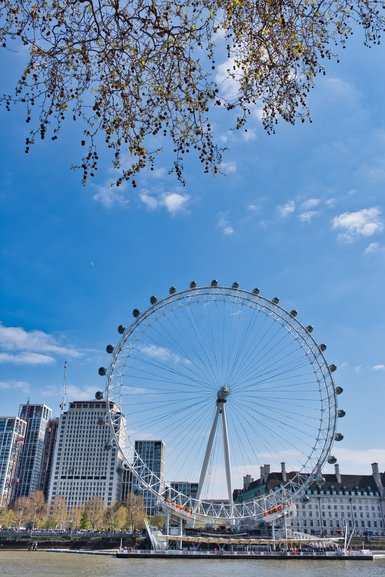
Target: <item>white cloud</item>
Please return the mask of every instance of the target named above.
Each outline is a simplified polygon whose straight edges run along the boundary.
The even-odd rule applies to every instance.
[[[339,78],[328,77],[324,79],[327,89],[325,96],[331,101],[338,100],[339,103],[343,99],[345,105],[356,105],[358,98],[358,93],[354,85],[346,81]]]
[[[176,364],[190,364],[190,361],[181,357],[167,348],[153,345],[144,345],[140,347],[140,351],[145,355],[157,360],[165,362],[172,362]]]
[[[30,391],[30,384],[26,382],[22,381],[13,380],[9,381],[0,381],[0,391],[4,391],[13,390],[17,389],[23,393],[29,393]]]
[[[384,230],[384,223],[381,219],[381,210],[376,207],[369,208],[354,212],[346,212],[333,218],[332,223],[332,228],[336,230],[342,231],[339,235],[340,240],[347,242],[352,242],[361,237],[369,237]]]
[[[384,254],[385,256],[385,246],[377,242],[371,242],[366,248],[364,252],[366,253],[364,254]]]
[[[145,205],[148,210],[152,211],[156,210],[159,206],[159,202],[157,198],[151,195],[146,191],[144,190],[139,193],[139,198],[141,202]]]
[[[7,363],[19,365],[49,365],[55,363],[55,355],[70,357],[79,357],[80,353],[72,347],[64,346],[57,341],[53,336],[38,330],[28,331],[20,327],[7,327],[0,323],[0,363]]]
[[[163,178],[166,174],[167,172],[165,168],[164,167],[160,167],[158,168],[153,168],[155,169],[151,171],[150,170],[148,174],[153,177],[156,178]]]
[[[294,201],[293,200],[288,200],[285,204],[281,205],[278,205],[277,210],[278,213],[280,217],[285,218],[286,218],[295,211],[296,206]]]
[[[154,195],[145,190],[144,190],[139,193],[139,199],[149,211],[154,211],[163,208],[170,214],[174,216],[178,213],[185,212],[191,196],[175,192],[173,193],[163,193],[159,195]]]
[[[119,187],[113,186],[112,181],[98,187],[97,186],[97,191],[92,198],[107,208],[111,208],[115,206],[126,206],[129,202],[124,193],[125,189],[123,186]]]
[[[233,161],[229,161],[227,162],[222,162],[220,168],[225,174],[231,174],[236,172],[237,168],[236,163]]]
[[[256,202],[252,202],[247,205],[247,210],[252,213],[259,212],[261,208]]]
[[[258,121],[261,122],[262,122],[264,114],[264,110],[262,105],[259,105],[254,108],[253,114]]]
[[[0,352],[0,364],[28,365],[45,365],[43,366],[51,365],[55,363],[55,359],[51,356],[37,353],[29,352],[22,352],[14,354],[8,353]]]
[[[218,65],[215,78],[217,84],[221,95],[224,99],[230,102],[236,103],[240,95],[240,84],[243,74],[242,70],[236,63],[235,57],[230,57],[225,61]],[[250,106],[250,110],[252,114],[251,118],[255,118],[260,123],[263,119],[263,107],[261,102],[259,102]],[[255,131],[248,127],[248,133],[244,133],[243,141],[255,140],[256,136]]]
[[[310,222],[316,217],[320,215],[319,211],[312,210],[308,210],[308,211],[303,212],[298,215],[298,219],[302,221],[303,222]]]
[[[317,207],[320,203],[320,199],[315,198],[311,198],[302,202],[301,207],[302,210],[306,211],[311,210]]]
[[[165,207],[168,212],[173,215],[185,211],[190,198],[188,195],[184,195],[179,193],[166,193],[161,196],[160,204]]]
[[[379,243],[375,242],[371,242],[365,250],[366,254],[367,253],[377,252],[378,251],[380,246]]]
[[[230,100],[236,99],[239,93],[239,79],[231,77],[229,72],[230,70],[232,74],[237,73],[237,68],[234,57],[230,57],[224,62],[218,65],[215,80],[220,90],[222,95],[225,99]],[[239,77],[240,77],[239,71],[238,73]]]
[[[241,133],[241,137],[243,141],[247,142],[256,140],[257,136],[256,131],[252,128],[247,128]]]
[[[333,450],[333,454],[342,462],[340,465],[342,475],[350,471],[356,474],[366,472],[362,469],[365,468],[367,474],[370,474],[370,464],[375,462],[380,463],[385,462],[385,448],[371,448],[359,450],[335,447]]]
[[[385,371],[385,365],[383,364],[378,364],[373,366],[373,370],[378,371]]]
[[[218,218],[217,227],[226,236],[231,236],[234,234],[234,230],[233,226],[229,223],[228,219],[225,213],[221,213]]]

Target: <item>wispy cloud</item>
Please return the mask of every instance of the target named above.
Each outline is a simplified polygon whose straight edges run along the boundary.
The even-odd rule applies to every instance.
[[[227,174],[231,174],[236,172],[237,168],[237,166],[235,162],[233,161],[228,161],[226,162],[222,162],[220,168],[223,173]]]
[[[172,362],[175,364],[183,364],[187,365],[191,362],[186,358],[184,358],[167,348],[153,345],[144,345],[140,347],[140,351],[146,356],[158,360],[165,362]]]
[[[376,371],[385,371],[385,364],[377,364],[373,366],[373,370]]]
[[[35,365],[46,366],[50,365],[55,364],[55,360],[53,356],[48,355],[30,352],[21,352],[12,354],[8,353],[0,352],[0,364],[27,365]]]
[[[227,216],[227,213],[220,213],[218,217],[217,228],[226,236],[232,236],[234,233],[234,229],[232,225],[230,223]]]
[[[298,218],[300,221],[309,223],[310,222],[315,218],[320,215],[320,212],[319,211],[311,210],[306,210],[308,211],[301,212],[298,216]]]
[[[239,72],[238,71],[237,66],[235,62],[235,58],[231,57],[225,61],[218,65],[215,80],[220,90],[221,95],[228,100],[232,100],[236,99],[239,93],[239,80],[230,76],[230,71],[232,75],[233,74]],[[240,74],[238,73],[238,76],[240,80]]]
[[[241,138],[244,142],[248,142],[256,140],[257,136],[256,131],[252,128],[248,128],[241,133]]]
[[[335,100],[339,101],[343,100],[350,105],[356,105],[358,101],[359,95],[358,91],[353,84],[342,79],[335,77],[329,77],[324,80],[327,90],[325,96],[330,100]]]
[[[294,200],[290,200],[285,203],[277,206],[277,210],[278,214],[281,218],[286,218],[295,212],[296,206],[296,204]]]
[[[385,245],[377,242],[371,242],[366,248],[364,252],[369,255],[372,254],[377,254],[385,256]]]
[[[7,327],[0,323],[0,363],[6,363],[18,365],[50,365],[55,363],[55,356],[68,357],[78,357],[82,354],[72,347],[63,345],[53,336],[38,330],[27,331],[21,327]]]
[[[333,454],[337,457],[339,461],[342,461],[341,472],[343,474],[351,471],[355,473],[366,472],[362,469],[364,467],[367,473],[370,474],[370,464],[375,462],[382,463],[385,461],[385,448],[371,448],[359,450],[335,447],[333,450]]]
[[[69,400],[92,400],[95,398],[96,386],[88,386],[80,387],[72,384],[68,384],[66,389],[67,395]],[[58,387],[53,386],[45,387],[43,391],[44,397],[57,398],[58,394]]]
[[[339,231],[341,231],[338,236],[339,239],[344,242],[350,243],[363,237],[369,237],[380,232],[384,229],[384,223],[381,218],[381,210],[377,207],[371,207],[359,211],[342,213],[332,219],[332,229]]]
[[[0,381],[0,391],[17,390],[25,394],[29,393],[31,389],[30,384],[24,381],[12,380],[8,381]]]
[[[372,253],[378,252],[380,249],[380,244],[377,242],[373,242],[369,244],[365,250],[365,253],[369,254]]]
[[[311,198],[302,202],[300,208],[305,211],[310,210],[312,210],[318,206],[319,206],[320,202],[320,199],[316,198]]]
[[[159,206],[159,199],[154,196],[150,194],[145,190],[144,190],[139,193],[139,198],[142,203],[143,203],[148,210],[153,211],[157,210]]]
[[[113,185],[113,181],[110,181],[105,184],[97,187],[97,191],[92,198],[97,202],[101,204],[106,208],[110,209],[116,206],[126,206],[129,204],[129,200],[125,194],[126,186],[117,187]]]

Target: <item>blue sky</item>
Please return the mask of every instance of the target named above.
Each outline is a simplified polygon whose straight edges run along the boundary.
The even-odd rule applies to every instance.
[[[167,172],[168,154],[159,157],[156,171],[140,176],[137,188],[110,189],[113,176],[107,159],[103,159],[95,181],[82,188],[79,174],[69,169],[80,155],[79,136],[69,123],[57,142],[38,142],[29,155],[24,154],[25,125],[21,113],[0,111],[0,246],[0,311],[0,414],[15,415],[21,402],[46,403],[58,414],[62,391],[64,360],[69,364],[67,376],[69,400],[89,398],[104,385],[96,370],[106,362],[105,344],[117,341],[116,325],[130,323],[132,308],[146,309],[151,295],[166,296],[169,286],[186,287],[192,279],[203,285],[216,278],[225,285],[237,280],[246,290],[258,286],[265,297],[279,296],[285,309],[297,308],[300,322],[313,325],[315,339],[328,345],[327,360],[339,366],[334,380],[345,389],[339,405],[348,413],[339,426],[346,439],[334,450],[343,472],[370,472],[370,463],[377,460],[385,470],[385,443],[383,431],[383,410],[385,399],[385,234],[384,188],[385,184],[385,82],[382,71],[385,54],[383,46],[365,50],[358,36],[342,54],[341,64],[330,64],[309,98],[314,122],[293,126],[280,123],[274,136],[265,134],[255,113],[245,134],[228,131],[229,117],[216,115],[214,131],[227,148],[223,167],[228,176],[206,176],[193,158],[186,162],[187,186],[183,188]],[[17,54],[3,59],[2,74],[11,82],[22,60]]]

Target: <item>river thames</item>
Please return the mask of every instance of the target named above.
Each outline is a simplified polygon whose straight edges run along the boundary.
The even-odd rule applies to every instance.
[[[118,559],[114,557],[93,555],[40,552],[14,551],[0,551],[0,577],[236,577],[281,577],[285,576],[308,577],[374,577],[385,577],[385,558],[374,561],[309,561],[223,560],[184,560],[142,559]]]

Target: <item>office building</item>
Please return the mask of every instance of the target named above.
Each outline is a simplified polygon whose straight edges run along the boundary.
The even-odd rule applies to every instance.
[[[114,437],[107,413],[107,401],[77,401],[69,403],[69,409],[60,416],[51,474],[49,494],[49,503],[56,496],[63,496],[70,508],[87,503],[93,496],[98,496],[103,499],[105,506],[109,506],[113,501],[120,499],[121,493],[122,469],[121,465],[122,461],[120,452],[114,441]],[[120,430],[122,423],[122,416],[118,406],[110,401],[109,409],[114,415],[116,431]]]
[[[25,436],[26,422],[22,419],[18,417],[0,417],[0,508],[8,506],[11,500],[13,488],[17,478],[16,473],[19,456]]]
[[[49,494],[49,485],[52,469],[53,459],[59,422],[58,418],[49,419],[46,429],[44,441],[43,455],[42,458],[39,487],[43,491],[45,499],[48,500]]]
[[[20,496],[29,496],[35,491],[40,489],[41,470],[44,448],[44,443],[47,425],[52,416],[52,411],[46,404],[36,405],[27,403],[20,406],[19,417],[26,422],[26,429],[24,441],[18,462],[17,469],[17,477],[12,498],[13,501]]]
[[[157,493],[163,490],[165,464],[165,445],[163,441],[157,440],[137,440],[135,443],[135,450],[134,465],[138,470],[143,463],[143,470],[141,476],[147,479]],[[131,492],[142,495],[144,500],[147,515],[150,516],[156,515],[159,511],[157,500],[157,495],[142,486],[137,478],[128,470],[125,475],[125,482],[122,497],[126,498],[127,494]],[[154,477],[159,480],[154,482]]]

